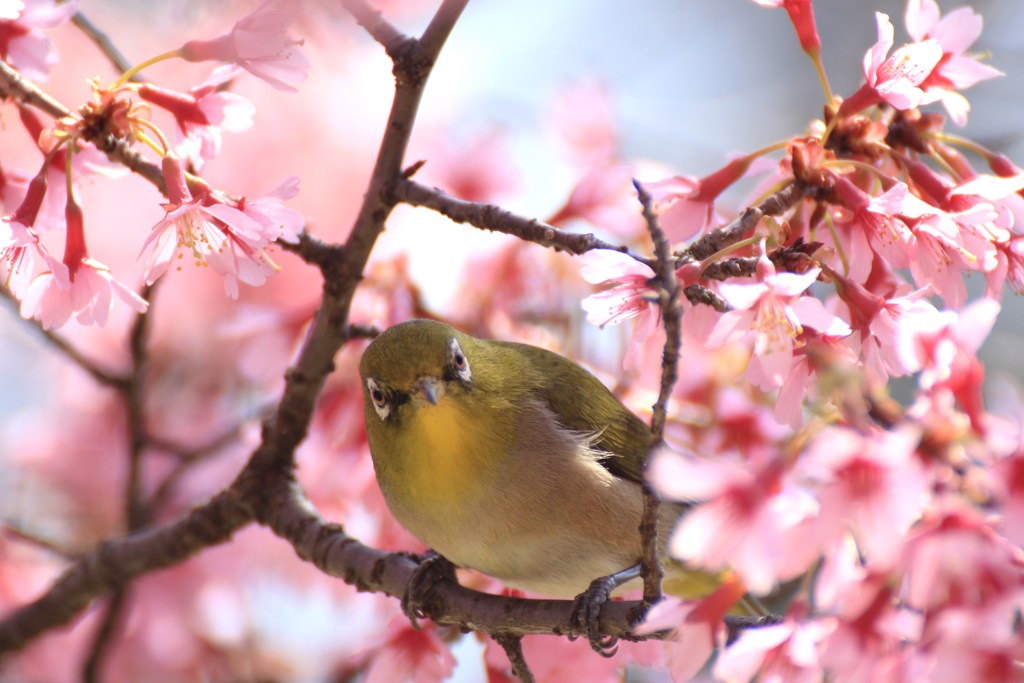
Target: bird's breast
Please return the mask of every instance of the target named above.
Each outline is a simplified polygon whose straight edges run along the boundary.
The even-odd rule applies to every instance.
[[[501,444],[493,425],[486,417],[471,415],[464,403],[447,396],[436,405],[425,405],[414,409],[403,426],[398,441],[398,456],[381,482],[385,494],[395,512],[402,517],[414,516],[419,519],[457,517],[477,500],[482,490],[492,478],[493,464],[500,453]]]

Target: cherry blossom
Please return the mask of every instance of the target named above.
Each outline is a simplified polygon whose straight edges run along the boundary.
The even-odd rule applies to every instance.
[[[797,34],[802,49],[809,55],[815,55],[820,51],[821,43],[814,17],[812,0],[753,0],[760,6],[771,8],[784,8],[788,14]]]
[[[14,0],[4,3],[0,10],[0,58],[7,60],[26,77],[35,80],[46,80],[47,75],[58,60],[57,50],[43,31],[59,25],[74,15],[78,8],[77,0],[60,3],[49,0]]]
[[[713,459],[660,451],[653,456],[648,475],[653,486],[666,499],[686,502],[703,501],[685,516],[669,542],[669,554],[685,562],[712,571],[730,568],[741,578],[744,585],[757,595],[767,593],[776,584],[799,575],[818,551],[811,529],[818,511],[818,504],[808,492],[794,485],[778,461],[748,463],[721,455]]]
[[[942,45],[933,38],[906,45],[889,54],[894,42],[894,29],[887,15],[876,12],[877,33],[878,41],[865,55],[863,64],[866,83],[842,103],[836,116],[849,115],[884,101],[893,107],[902,110],[913,108],[924,102],[926,97],[921,85],[943,57]]]
[[[899,557],[904,536],[923,511],[930,491],[930,481],[924,468],[914,452],[921,437],[919,431],[908,427],[894,432],[865,432],[837,427],[820,432],[811,443],[795,475],[813,483],[820,506],[816,525],[824,547],[832,546],[846,532],[852,533],[868,567],[891,568]]]
[[[656,276],[650,267],[624,254],[608,251],[589,252],[584,258],[584,265],[580,272],[581,276],[590,283],[607,285],[605,289],[584,299],[581,305],[587,313],[588,321],[600,327],[610,324],[617,324],[631,318],[639,317],[645,321],[656,315],[656,291],[649,282]]]
[[[277,268],[262,249],[281,233],[281,224],[273,223],[274,209],[267,210],[269,205],[257,203],[256,213],[263,221],[251,217],[242,211],[213,199],[208,191],[193,199],[179,161],[173,154],[163,159],[164,176],[167,182],[169,202],[164,206],[167,212],[164,218],[155,225],[143,246],[143,253],[150,249],[146,263],[145,280],[150,285],[166,271],[179,247],[185,247],[191,251],[197,265],[208,266],[225,277],[225,289],[230,298],[238,297],[238,280],[254,286],[262,284]],[[290,224],[293,218],[284,217]]]
[[[760,258],[757,267],[757,282],[750,284],[724,283],[718,286],[722,297],[735,309],[722,315],[707,343],[712,348],[743,341],[752,350],[751,379],[767,390],[779,387],[788,375],[792,364],[798,336],[805,324],[831,336],[844,336],[850,333],[849,326],[825,308],[821,301],[803,294],[818,277],[821,269],[813,268],[804,273],[777,273],[774,265],[768,259],[762,241]]]
[[[712,222],[715,201],[721,193],[746,174],[756,157],[752,155],[735,159],[722,168],[703,178],[688,176],[676,176],[658,181],[644,183],[644,187],[650,194],[660,218],[661,225],[672,242],[682,242],[702,233]]]
[[[820,658],[824,642],[837,624],[834,620],[821,621],[811,620],[806,622],[790,621],[772,626],[744,631],[733,645],[725,650],[714,665],[714,674],[717,680],[729,683],[747,683],[754,680],[775,683],[818,683],[826,672]]]
[[[61,265],[51,264],[52,270],[38,275],[27,288],[21,301],[21,316],[38,319],[45,330],[62,326],[73,316],[82,325],[105,326],[115,298],[135,312],[144,312],[149,304],[129,288],[114,278],[106,266],[90,257],[86,248],[82,212],[77,203],[69,196],[66,214],[67,220],[67,234],[64,258]]]
[[[405,617],[398,617],[389,624],[387,637],[375,654],[367,671],[365,679],[367,683],[389,683],[393,681],[406,680],[416,683],[429,683],[446,679],[451,674],[455,661],[448,647],[438,636],[436,628],[414,629]]]
[[[905,19],[908,32],[917,43],[933,39],[942,47],[943,53],[937,65],[919,85],[926,95],[922,103],[941,101],[955,123],[961,126],[966,125],[969,102],[958,92],[983,80],[1003,75],[1000,71],[979,61],[977,57],[967,54],[967,50],[982,33],[982,18],[969,7],[959,7],[940,19],[940,9],[934,0],[908,0]]]
[[[988,299],[982,299],[962,309],[959,314],[949,311],[919,319],[913,328],[904,328],[898,342],[898,349],[904,366],[921,372],[918,382],[926,393],[948,392],[955,397],[970,418],[973,429],[984,434],[984,409],[981,392],[985,369],[976,356],[976,352],[990,331],[1000,308],[998,302]]]
[[[183,146],[179,145],[179,154],[198,161],[209,160],[218,156],[221,148],[221,130],[232,132],[243,132],[251,127],[255,108],[248,99],[235,93],[225,91],[220,88],[237,75],[239,68],[224,65],[216,69],[204,82],[185,93],[180,93],[149,83],[139,85],[138,92],[143,99],[168,111],[174,116]]]
[[[280,239],[286,242],[294,243],[298,241],[299,234],[305,223],[304,217],[297,210],[284,206],[283,202],[293,198],[298,194],[300,180],[296,175],[286,179],[274,189],[252,198],[243,197],[239,202],[238,208],[244,214],[258,223],[263,227],[262,233],[269,240]]]
[[[298,13],[298,5],[284,0],[266,0],[257,9],[237,22],[229,32],[208,40],[190,40],[180,48],[180,54],[185,60],[194,62],[211,60],[234,63],[281,91],[296,91],[296,84],[306,80],[309,63],[298,47],[303,42],[289,38],[286,32]]]

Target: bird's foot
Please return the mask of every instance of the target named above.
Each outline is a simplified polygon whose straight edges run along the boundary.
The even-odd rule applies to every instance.
[[[612,657],[617,651],[618,636],[603,635],[600,630],[600,616],[602,607],[609,599],[615,589],[640,575],[640,565],[638,564],[611,575],[595,579],[586,590],[575,598],[570,621],[574,629],[585,630],[590,644],[593,650],[604,657]]]
[[[414,628],[420,628],[418,619],[429,617],[431,609],[429,603],[430,593],[435,585],[444,581],[457,581],[455,573],[455,566],[448,560],[434,551],[429,551],[422,558],[419,565],[411,577],[401,601],[401,607],[404,614],[408,617]]]
[[[611,657],[616,653],[618,648],[617,643],[619,639],[615,636],[605,635],[600,632],[600,615],[602,606],[610,597],[612,591],[616,588],[612,575],[595,579],[586,590],[575,598],[570,620],[574,629],[585,630],[590,644],[593,650],[604,657]]]

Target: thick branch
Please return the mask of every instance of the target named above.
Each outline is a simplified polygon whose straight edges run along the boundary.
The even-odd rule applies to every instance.
[[[294,450],[305,436],[316,399],[326,377],[333,368],[333,356],[347,338],[347,319],[353,296],[373,247],[394,205],[388,190],[401,175],[402,165],[425,83],[442,44],[468,0],[446,0],[424,33],[424,42],[414,44],[395,57],[396,90],[384,134],[363,203],[345,244],[322,263],[318,261],[325,278],[323,300],[298,359],[286,375],[286,387],[277,412],[265,431],[263,443],[253,456],[253,464],[260,467],[273,462],[277,468],[292,468]]]
[[[653,265],[653,261],[631,253],[627,247],[606,242],[589,233],[571,233],[533,219],[520,216],[495,205],[466,201],[451,196],[436,188],[431,188],[406,178],[400,178],[393,187],[393,195],[396,200],[414,206],[429,208],[459,223],[467,223],[481,229],[508,234],[547,247],[577,255],[597,249],[616,251],[627,254],[648,265]]]

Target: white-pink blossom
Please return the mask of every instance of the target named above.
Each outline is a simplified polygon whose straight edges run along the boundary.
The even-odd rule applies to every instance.
[[[306,81],[309,62],[299,48],[303,41],[290,38],[287,33],[299,10],[301,4],[284,0],[266,0],[254,11],[237,22],[230,31],[212,39],[187,41],[180,49],[181,57],[188,61],[221,61],[236,64],[281,91],[296,91],[296,84]]]

